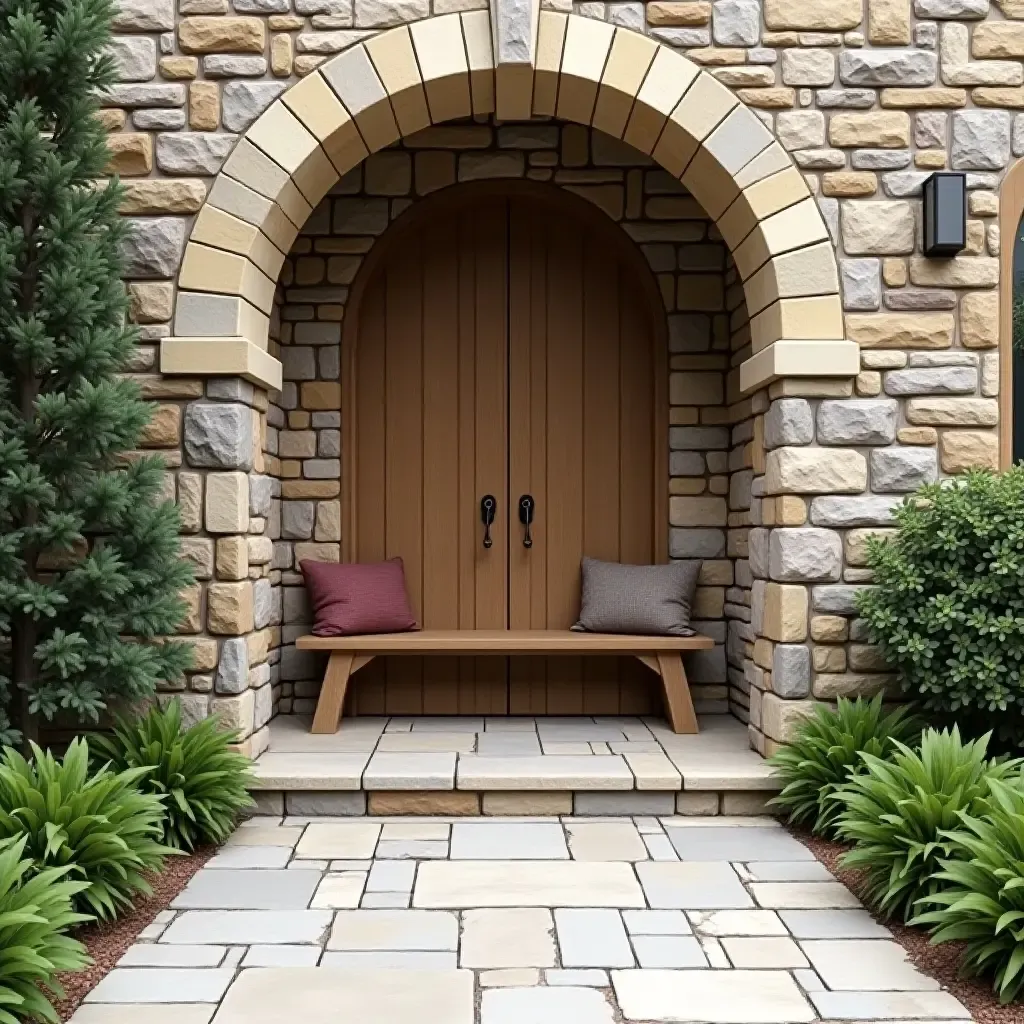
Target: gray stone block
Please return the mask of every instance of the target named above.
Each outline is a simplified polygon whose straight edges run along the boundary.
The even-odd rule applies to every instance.
[[[818,582],[835,581],[840,578],[842,565],[842,542],[839,535],[829,530],[811,527],[775,529],[771,531],[769,546],[769,575],[771,579],[783,582]]]
[[[561,963],[563,967],[593,968],[634,967],[635,961],[620,913],[616,910],[600,908],[580,908],[576,909],[557,909],[554,913],[556,929],[561,955]]]
[[[901,501],[897,498],[866,496],[861,497],[823,496],[812,499],[810,510],[810,521],[817,526],[847,529],[856,527],[889,526],[894,522],[894,510]]]
[[[697,452],[681,451],[672,451],[670,455],[670,476],[704,476],[706,469],[705,458]]]
[[[959,20],[980,19],[984,18],[989,14],[990,6],[990,0],[915,0],[914,7],[915,14],[920,18],[928,19],[947,20],[954,19]]]
[[[331,923],[333,912],[326,910],[303,910],[286,911],[241,910],[237,911],[190,911],[178,915],[160,938],[163,943],[247,945],[252,944],[301,944],[318,943]],[[220,871],[208,873],[220,875]]]
[[[281,502],[281,536],[285,539],[307,540],[312,538],[315,519],[315,504],[311,501],[293,501],[287,500]]]
[[[879,260],[868,258],[862,259],[844,259],[840,261],[843,301],[844,308],[849,311],[873,311],[879,309],[881,304],[881,286],[879,268]]]
[[[576,791],[573,798],[573,813],[580,816],[651,815],[670,815],[674,813],[675,805],[675,796],[674,792],[642,791],[603,792],[597,791]]]
[[[250,516],[268,517],[271,509],[274,481],[272,477],[258,474],[250,474],[249,483]]]
[[[202,401],[192,403],[186,408],[184,420],[184,443],[186,456],[191,466],[224,469],[249,470],[253,464],[253,439],[252,412],[248,406],[236,403]]]
[[[366,793],[362,791],[303,791],[285,793],[285,808],[288,815],[317,817],[348,816],[359,816],[365,814],[366,806]]]
[[[858,614],[856,603],[857,595],[870,588],[865,585],[827,585],[812,587],[812,607],[815,612],[822,614],[852,617]]]
[[[123,218],[126,233],[121,248],[124,265],[124,278],[131,279],[171,278],[176,275],[181,259],[185,241],[186,220],[175,217]]]
[[[865,86],[924,86],[933,84],[936,79],[938,60],[936,54],[927,51],[906,49],[849,49],[839,54],[839,68],[840,78],[844,85]]]
[[[670,427],[670,449],[674,451],[694,451],[701,452],[714,449],[727,450],[730,446],[730,433],[728,427]]]
[[[778,644],[774,647],[772,669],[772,690],[781,697],[788,699],[800,699],[809,696],[811,687],[811,663],[810,650],[803,644]],[[756,856],[760,859],[772,859],[762,856],[762,850],[758,847]]]
[[[253,583],[254,629],[262,629],[271,624],[275,617],[274,613],[277,603],[274,599],[274,593],[270,579],[259,579]]]
[[[760,39],[761,21],[761,6],[758,0],[716,0],[713,6],[713,36],[716,43],[721,46],[740,46],[745,47],[756,46]]]
[[[870,482],[873,491],[883,493],[908,493],[914,491],[923,484],[935,481],[938,475],[937,455],[935,449],[928,447],[894,447],[872,451],[870,458]]]
[[[951,166],[955,169],[968,170],[1000,170],[1009,162],[1011,150],[1011,115],[1008,111],[972,109],[954,112],[952,122]]]
[[[219,694],[237,694],[247,689],[249,684],[249,670],[247,645],[244,638],[232,638],[224,641],[221,650],[215,680],[215,691]]]
[[[222,88],[222,123],[225,129],[232,132],[244,132],[286,88],[285,83],[267,82],[231,81]]]
[[[697,828],[691,826],[675,827],[668,825],[665,830],[681,860],[701,862],[745,862],[754,859],[773,862],[814,861],[813,854],[785,830],[772,825],[761,827],[754,825],[713,825]]]
[[[670,558],[720,558],[726,555],[726,538],[724,530],[707,528],[671,528],[669,532],[670,548]]]
[[[236,142],[236,135],[201,132],[176,132],[158,135],[156,146],[156,164],[163,172],[170,175],[202,175],[211,176],[217,173]]]
[[[951,366],[944,368],[894,370],[885,375],[884,389],[887,394],[894,396],[940,394],[971,394],[976,391],[978,382],[978,370],[971,366]]]
[[[899,404],[892,400],[824,400],[817,410],[818,438],[821,443],[831,445],[850,444],[857,445],[892,444],[895,440]]]
[[[321,878],[321,872],[307,869],[287,870],[201,869],[191,880],[185,888],[172,902],[172,909],[189,910],[300,910],[306,908]]]
[[[769,574],[769,553],[770,549],[769,538],[770,531],[765,528],[760,527],[750,530],[748,536],[748,561],[751,574],[757,579],[766,579]]]

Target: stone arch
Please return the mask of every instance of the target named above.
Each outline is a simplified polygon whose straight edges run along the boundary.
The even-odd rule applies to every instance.
[[[851,376],[859,370],[858,346],[845,340],[836,258],[828,230],[800,172],[761,120],[712,75],[672,49],[634,31],[579,16],[543,11],[519,33],[485,10],[433,17],[386,31],[334,57],[285,92],[251,126],[228,157],[194,223],[177,280],[174,335],[161,343],[162,372],[241,375],[271,389],[281,386],[281,366],[268,351],[268,329],[278,274],[296,236],[315,206],[341,176],[371,154],[434,123],[489,113],[503,119],[554,117],[595,127],[647,154],[682,183],[717,224],[739,271],[751,320],[752,355],[740,368],[740,388],[747,393],[780,376]]]

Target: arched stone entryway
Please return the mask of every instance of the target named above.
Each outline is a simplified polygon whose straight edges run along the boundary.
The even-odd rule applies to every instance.
[[[858,370],[858,346],[844,339],[836,260],[828,231],[799,171],[762,121],[711,75],[672,50],[630,30],[579,17],[543,11],[524,33],[501,23],[493,34],[490,13],[478,11],[436,17],[385,32],[340,54],[288,90],[248,130],[225,163],[193,228],[178,278],[174,336],[162,342],[161,369],[166,373],[241,375],[270,388],[281,384],[280,365],[268,352],[267,337],[277,275],[293,240],[315,206],[339,177],[372,153],[426,127],[462,117],[494,113],[499,117],[555,116],[599,129],[648,154],[688,189],[716,222],[736,261],[751,319],[751,352],[739,371],[741,388],[748,392],[779,376],[850,376]]]

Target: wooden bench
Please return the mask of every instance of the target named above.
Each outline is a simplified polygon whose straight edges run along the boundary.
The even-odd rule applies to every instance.
[[[666,712],[674,733],[697,734],[698,725],[681,656],[683,652],[713,648],[715,642],[706,636],[680,637],[584,633],[565,630],[424,630],[416,632],[340,637],[301,636],[296,642],[297,648],[331,652],[312,727],[312,733],[332,734],[338,729],[349,678],[379,656],[412,655],[594,655],[633,656],[661,677],[664,692]]]

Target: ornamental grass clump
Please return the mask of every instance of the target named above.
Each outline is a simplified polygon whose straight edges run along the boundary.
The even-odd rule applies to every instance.
[[[925,730],[919,752],[895,740],[889,760],[870,754],[861,754],[864,770],[852,776],[832,797],[842,808],[836,824],[839,838],[857,844],[842,860],[843,866],[863,871],[867,898],[885,916],[909,920],[915,911],[915,901],[939,892],[945,884],[936,876],[942,862],[956,856],[957,845],[947,834],[961,825],[961,813],[977,815],[983,811],[992,780],[1005,780],[1009,785],[1021,786],[1021,759],[999,761],[987,757],[988,736],[964,743],[955,727],[951,730]]]
[[[88,887],[86,882],[68,880],[68,868],[49,868],[39,872],[31,857],[24,856],[28,836],[0,841],[0,1024],[20,1024],[24,1021],[39,1021],[55,1024],[60,1020],[51,1003],[51,997],[62,998],[64,993],[55,976],[58,972],[79,970],[90,962],[82,945],[65,934],[69,929],[88,920],[88,916],[73,911],[73,900]]]
[[[943,836],[953,846],[953,858],[943,861],[935,878],[944,888],[919,900],[920,913],[911,923],[932,928],[932,942],[963,941],[967,947],[960,967],[963,974],[993,978],[994,990],[1002,1004],[1024,999],[1024,791],[997,780],[989,780],[990,797],[981,815],[961,814],[961,825]]]
[[[892,749],[895,740],[912,745],[921,734],[921,724],[904,706],[887,711],[882,706],[882,694],[869,700],[859,696],[855,701],[840,697],[835,708],[818,703],[813,714],[800,723],[792,740],[770,759],[784,788],[770,803],[785,811],[790,823],[810,826],[815,834],[834,838],[836,820],[843,807],[832,798],[838,787],[845,783],[851,773],[862,768],[861,752],[884,759]]]
[[[230,748],[238,739],[237,734],[220,730],[216,717],[202,720],[182,731],[180,702],[173,700],[163,709],[155,706],[137,721],[118,720],[112,736],[93,738],[94,756],[106,760],[118,770],[146,770],[138,782],[142,790],[163,796],[165,813],[163,839],[168,846],[191,851],[201,844],[223,842],[231,832],[241,811],[255,805],[247,791],[252,777],[251,760]]]
[[[31,761],[9,747],[0,759],[0,839],[25,837],[25,854],[33,860],[36,871],[62,867],[71,881],[88,883],[75,897],[76,908],[98,918],[107,920],[131,905],[135,894],[152,892],[144,875],[160,869],[167,854],[173,852],[161,843],[164,811],[162,798],[138,790],[137,785],[148,769],[140,768],[119,772],[106,768],[90,775],[88,743],[82,738],[72,742],[62,762],[33,744]]]
[[[866,619],[873,642],[879,645],[910,695],[941,724],[957,723],[966,735],[977,736],[992,731],[998,746],[1012,752],[1024,743],[1024,531],[1024,464],[998,474],[979,471],[924,487],[894,512],[898,531],[890,538],[873,537],[868,539],[868,560],[876,586],[865,589],[858,598],[859,612]]]

